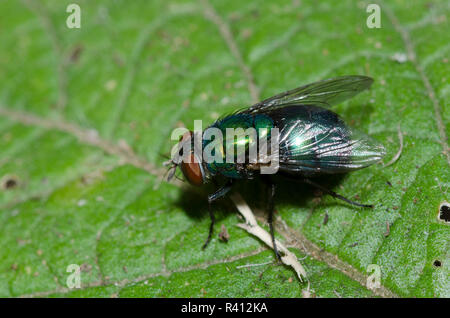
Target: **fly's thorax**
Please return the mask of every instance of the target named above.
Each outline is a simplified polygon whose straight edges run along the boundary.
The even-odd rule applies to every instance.
[[[250,172],[246,168],[249,164],[256,168],[260,156],[259,151],[260,138],[265,138],[270,140],[271,134],[271,130],[274,126],[271,118],[262,114],[253,115],[242,113],[237,113],[219,120],[203,132],[203,158],[205,162],[205,169],[212,175],[220,175],[231,178],[247,178]]]

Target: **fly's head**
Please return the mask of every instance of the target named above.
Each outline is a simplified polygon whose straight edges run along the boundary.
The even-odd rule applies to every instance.
[[[177,146],[177,151],[172,155],[172,159],[165,163],[167,165],[171,165],[169,169],[168,176],[168,182],[174,177],[177,167],[179,166],[185,178],[191,185],[200,186],[206,183],[207,178],[205,172],[201,159],[201,151],[195,151],[194,144],[194,133],[191,131],[187,131],[184,135],[180,137],[180,140]]]

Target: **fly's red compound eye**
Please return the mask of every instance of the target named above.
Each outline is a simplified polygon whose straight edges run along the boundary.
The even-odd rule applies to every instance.
[[[199,186],[203,184],[203,180],[202,171],[199,163],[195,162],[194,161],[194,154],[191,154],[187,156],[188,160],[184,160],[181,164],[180,166],[183,174],[190,184],[194,185]]]

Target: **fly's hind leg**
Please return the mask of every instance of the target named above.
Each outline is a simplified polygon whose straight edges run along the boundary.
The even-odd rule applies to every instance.
[[[214,229],[215,219],[211,204],[218,199],[222,198],[224,196],[231,190],[233,181],[230,179],[225,185],[221,187],[213,193],[209,195],[208,196],[208,202],[210,219],[211,221],[208,236],[203,246],[202,245],[202,249],[205,249],[210,242],[213,232]]]
[[[274,251],[276,256],[278,260],[281,260],[281,256],[278,251],[276,244],[274,233],[273,219],[274,211],[274,201],[275,191],[276,189],[275,184],[271,179],[271,178],[267,176],[263,176],[262,180],[263,179],[267,186],[268,192],[268,221],[272,242]]]
[[[371,204],[362,204],[351,200],[346,198],[343,196],[316,183],[310,180],[311,179],[304,178],[302,181],[315,187],[319,189],[337,199],[339,199],[353,205],[361,207],[370,208],[375,207]]]

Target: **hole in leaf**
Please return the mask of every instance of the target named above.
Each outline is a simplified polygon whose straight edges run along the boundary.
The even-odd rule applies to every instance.
[[[18,185],[18,180],[16,177],[12,176],[8,176],[4,178],[1,184],[2,188],[6,190],[10,190],[16,188]]]
[[[441,267],[442,265],[441,261],[439,260],[434,260],[433,265],[436,267]]]
[[[440,207],[439,210],[438,218],[443,221],[447,223],[450,223],[450,204],[446,202],[443,202]]]

